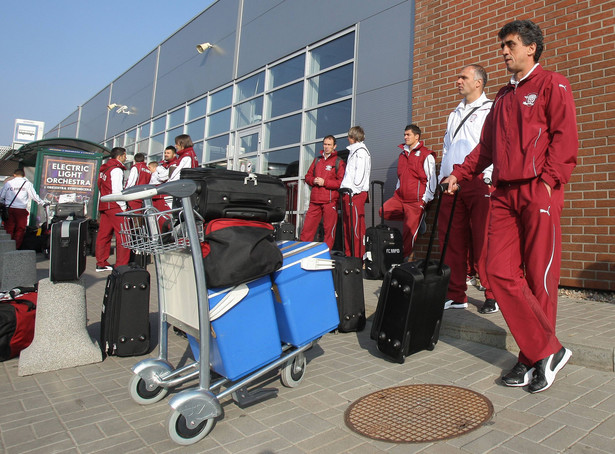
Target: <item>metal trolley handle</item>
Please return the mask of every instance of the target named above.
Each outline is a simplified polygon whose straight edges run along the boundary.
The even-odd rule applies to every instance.
[[[100,200],[104,202],[123,201],[130,201],[151,198],[157,195],[167,195],[180,198],[190,197],[197,191],[198,187],[196,182],[187,179],[169,182],[158,186],[150,185],[144,185],[134,186],[124,190],[118,194],[111,194],[100,197]]]

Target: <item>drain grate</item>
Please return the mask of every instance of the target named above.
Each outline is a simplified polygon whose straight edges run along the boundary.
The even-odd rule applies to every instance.
[[[388,388],[365,396],[351,404],[345,414],[345,422],[350,429],[360,434],[373,439],[397,443],[415,443],[430,442],[453,438],[474,430],[490,420],[493,414],[493,405],[485,396],[470,390],[454,386],[423,384]]]

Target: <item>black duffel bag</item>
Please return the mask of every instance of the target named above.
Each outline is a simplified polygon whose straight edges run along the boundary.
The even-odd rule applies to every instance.
[[[199,188],[193,198],[193,204],[200,215],[207,221],[220,218],[231,218],[255,220],[267,222],[279,222],[283,220],[285,215],[287,193],[285,184],[278,178],[273,176],[221,169],[201,168],[181,169],[180,178],[195,180]]]
[[[226,218],[212,220],[207,224],[205,232],[205,240],[201,245],[207,287],[212,288],[238,285],[269,274],[279,269],[282,265],[282,253],[276,244],[273,236],[274,228],[271,224],[265,222]]]

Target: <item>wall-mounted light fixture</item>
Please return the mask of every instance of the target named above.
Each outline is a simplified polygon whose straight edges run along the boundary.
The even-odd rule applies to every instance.
[[[121,113],[129,115],[132,113],[127,105],[121,105],[114,103],[107,105],[107,109],[110,111],[114,109],[116,109],[116,113]]]
[[[214,47],[211,43],[207,42],[206,42],[196,46],[198,53],[202,53],[206,50],[211,48]]]

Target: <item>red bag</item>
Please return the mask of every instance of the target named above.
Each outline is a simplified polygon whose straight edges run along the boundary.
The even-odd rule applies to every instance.
[[[31,344],[34,334],[37,296],[36,292],[20,294],[13,299],[0,300],[0,361],[4,361],[14,357],[18,356],[20,352]]]
[[[222,287],[236,285],[267,275],[279,269],[282,265],[282,253],[276,244],[273,236],[274,228],[270,223],[229,218],[221,218],[210,221],[207,225],[205,232],[205,240],[201,245],[206,278],[206,283],[208,288]]]

